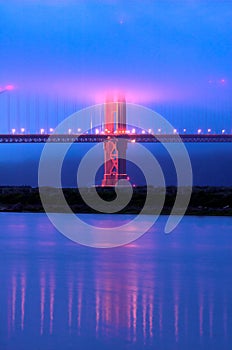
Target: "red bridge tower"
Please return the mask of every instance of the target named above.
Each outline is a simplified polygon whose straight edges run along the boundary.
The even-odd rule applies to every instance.
[[[119,96],[116,102],[112,100],[114,99],[108,98],[105,103],[105,121],[104,125],[105,129],[105,133],[109,134],[108,140],[104,141],[104,177],[102,181],[102,187],[115,186],[118,181],[122,179],[127,179],[128,177],[126,173],[126,158],[127,142],[125,139],[121,139],[117,138],[117,134],[126,134],[126,101],[124,96]]]

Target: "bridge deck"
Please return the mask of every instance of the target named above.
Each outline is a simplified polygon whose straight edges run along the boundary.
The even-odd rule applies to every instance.
[[[59,134],[42,134],[44,135],[36,134],[19,134],[15,135],[9,134],[0,134],[0,143],[44,143],[48,142],[57,143],[94,143],[103,142],[109,138],[114,137],[119,139],[122,138],[126,138],[130,142],[153,143],[157,143],[161,142],[166,143],[177,143],[181,141],[185,143],[219,143],[232,142],[232,134],[182,134],[178,135],[174,134],[161,134],[157,135],[145,134],[106,135],[102,134],[97,135],[89,134],[77,135]]]

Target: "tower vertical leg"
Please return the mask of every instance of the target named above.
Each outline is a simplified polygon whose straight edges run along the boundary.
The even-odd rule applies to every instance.
[[[117,142],[114,138],[110,140],[106,140],[104,143],[104,178],[102,182],[102,186],[115,186],[115,185],[118,180],[118,165],[119,165],[118,161],[118,157]]]
[[[127,141],[122,139],[118,139],[117,143],[118,157],[118,180],[121,179],[127,179],[126,166],[126,157],[127,145]]]

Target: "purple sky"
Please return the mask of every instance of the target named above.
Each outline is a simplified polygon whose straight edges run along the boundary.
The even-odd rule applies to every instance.
[[[30,0],[8,0],[7,2],[1,1],[1,74],[0,81],[1,85],[14,84],[18,91],[23,94],[28,90],[32,93],[57,94],[65,98],[73,98],[95,102],[103,102],[106,90],[124,91],[129,101],[142,103],[161,102],[170,103],[175,102],[201,104],[213,102],[215,98],[227,102],[231,93],[231,73],[232,51],[231,41],[232,23],[232,9],[230,1],[200,0],[170,0],[118,1]]]

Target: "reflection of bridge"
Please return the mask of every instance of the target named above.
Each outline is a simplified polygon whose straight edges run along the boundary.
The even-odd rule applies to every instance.
[[[232,134],[166,134],[127,134],[119,135],[111,134],[113,135],[105,134],[61,134],[16,134],[0,134],[0,144],[23,143],[44,143],[48,142],[55,143],[96,143],[103,142],[110,138],[114,137],[118,139],[126,139],[130,142],[151,143],[157,143],[161,142],[168,143],[176,143],[181,141],[185,143],[221,143],[232,142]]]
[[[76,342],[87,333],[90,339],[125,339],[136,349],[137,344],[149,343],[149,348],[155,348],[155,344],[163,342],[167,334],[173,341],[184,337],[188,340],[190,335],[203,339],[212,336],[212,341],[220,335],[231,341],[231,297],[229,285],[222,286],[209,276],[201,273],[196,274],[196,280],[187,274],[193,263],[188,258],[185,264],[175,264],[172,257],[167,267],[168,279],[163,277],[163,256],[172,249],[183,255],[183,245],[177,245],[174,239],[167,248],[160,235],[154,240],[152,232],[144,236],[142,243],[135,242],[121,248],[121,258],[119,258],[117,249],[105,254],[94,251],[87,258],[83,258],[82,248],[60,239],[60,236],[54,234],[54,230],[43,217],[34,215],[30,222],[22,217],[20,218],[21,234],[16,237],[15,230],[9,231],[10,239],[2,245],[1,254],[5,248],[10,256],[6,260],[5,265],[1,264],[2,287],[0,291],[0,302],[2,326],[1,340],[7,338],[9,343],[13,339],[22,339],[24,333],[29,334],[38,341],[38,336],[42,337],[42,344],[47,341],[49,335],[59,339],[72,339]],[[31,263],[31,246],[28,242],[28,232],[31,232],[31,224],[34,228],[33,234],[34,248],[34,263]],[[144,258],[147,248],[151,254],[156,251],[155,259]],[[12,227],[12,218],[5,216],[5,223]],[[20,241],[24,252],[20,252],[15,256]],[[220,271],[215,271],[215,277],[220,277]],[[187,288],[182,282],[185,278],[188,282]],[[15,221],[20,219],[17,214],[13,214]],[[209,251],[209,256],[213,261],[213,252]],[[158,230],[162,227],[162,223],[158,223]],[[193,245],[192,251],[199,252]],[[16,259],[24,254],[24,259]],[[227,265],[229,273],[232,265]],[[61,259],[67,255],[70,259]],[[197,263],[196,272],[200,269]],[[181,240],[177,237],[177,244]],[[217,303],[218,299],[224,302]]]

